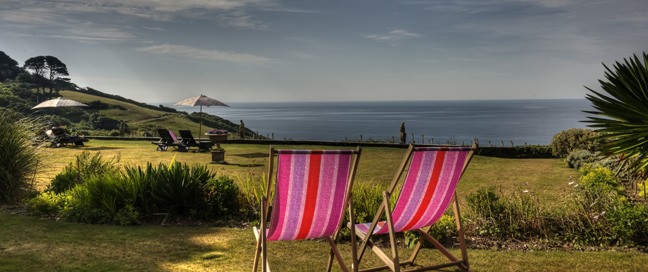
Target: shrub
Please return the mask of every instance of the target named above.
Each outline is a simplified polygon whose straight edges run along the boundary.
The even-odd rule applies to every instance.
[[[443,214],[436,223],[432,225],[430,231],[428,232],[434,239],[439,240],[457,234],[456,224],[455,217],[449,214]],[[405,239],[405,243],[410,249],[414,248],[420,239],[420,234],[415,231],[406,231],[404,234]],[[426,248],[430,248],[433,246],[426,240],[424,240],[423,247]]]
[[[79,174],[75,171],[70,169],[70,171],[64,171],[56,175],[55,177],[47,187],[45,192],[52,192],[56,194],[62,193],[70,189],[80,183],[80,179]]]
[[[592,139],[600,135],[598,133],[590,129],[574,129],[563,130],[554,136],[550,145],[553,155],[557,157],[562,157],[566,156],[571,152],[578,150],[587,150],[593,153],[597,147],[605,144],[606,140]]]
[[[257,177],[253,174],[247,174],[244,179],[238,172],[236,175],[238,181],[240,192],[239,205],[241,214],[245,217],[258,221],[260,213],[261,199],[266,193],[267,185],[266,176],[264,175]],[[271,192],[269,201],[272,201],[274,194],[274,187],[270,187]]]
[[[596,161],[596,157],[595,153],[593,153],[587,150],[576,150],[578,151],[571,152],[567,157],[565,161],[568,167],[577,169],[577,170],[581,168],[585,163],[592,163]]]
[[[608,194],[616,191],[616,195],[623,195],[624,189],[620,182],[609,169],[597,165],[593,166],[590,164],[585,164],[579,171],[582,175],[580,180],[583,186],[592,190],[599,191],[603,194]]]
[[[154,171],[154,178],[151,185],[151,194],[153,198],[154,205],[159,209],[167,213],[174,214],[186,214],[190,212],[195,214],[197,211],[204,210],[205,200],[205,196],[203,188],[209,179],[213,179],[215,175],[207,170],[206,167],[198,165],[190,168],[186,165],[176,162],[167,167],[161,164]]]
[[[211,210],[215,215],[220,217],[238,214],[239,208],[238,202],[239,190],[238,186],[234,182],[234,180],[226,176],[222,176],[217,179],[212,179],[208,180],[204,187],[204,190],[207,195],[207,201]]]
[[[64,203],[64,197],[60,196],[53,192],[47,192],[39,195],[33,198],[26,200],[26,204],[27,212],[32,215],[56,215]]]
[[[31,134],[32,128],[37,125],[31,120],[22,118],[19,114],[9,110],[0,110],[0,203],[20,200],[25,193],[31,189],[31,179],[38,164],[39,156],[38,148],[33,146],[31,140],[34,136]]]
[[[118,165],[120,159],[119,155],[114,157],[110,159],[105,160],[99,151],[93,155],[87,150],[76,156],[76,160],[65,167],[64,172],[74,172],[78,173],[80,179],[79,183],[84,181],[92,176],[102,176],[111,173],[119,173],[120,169]]]
[[[510,195],[505,195],[497,191],[495,187],[484,187],[466,197],[468,205],[471,209],[468,215],[473,226],[476,230],[478,235],[491,235],[501,237],[508,237],[528,239],[534,237],[545,237],[550,233],[546,228],[546,220],[548,212],[540,203],[537,197],[532,196],[526,191],[517,190]]]
[[[609,211],[610,220],[613,223],[612,230],[617,241],[617,244],[646,244],[648,241],[648,207],[641,205],[619,205],[621,206],[616,206]]]

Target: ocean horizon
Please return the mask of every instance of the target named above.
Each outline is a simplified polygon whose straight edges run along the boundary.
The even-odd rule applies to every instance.
[[[399,126],[405,121],[407,141],[411,141],[412,132],[416,143],[435,141],[442,144],[450,142],[467,144],[475,138],[479,139],[481,145],[491,144],[510,146],[511,140],[514,145],[535,144],[548,145],[556,133],[571,128],[586,128],[586,124],[579,121],[587,120],[587,114],[581,111],[593,109],[587,99],[543,99],[541,100],[459,100],[437,101],[386,101],[344,102],[225,102],[231,107],[203,107],[203,112],[219,116],[238,124],[241,119],[248,128],[262,135],[272,136],[276,139],[341,141],[346,140],[364,140],[391,141],[392,137],[397,141],[400,137]],[[175,103],[162,103],[162,105],[176,108],[180,111],[199,112],[199,107],[171,106]]]

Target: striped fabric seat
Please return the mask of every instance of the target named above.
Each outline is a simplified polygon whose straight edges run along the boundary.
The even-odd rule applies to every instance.
[[[344,202],[348,181],[349,167],[353,151],[349,150],[278,150],[277,180],[275,190],[274,202],[270,228],[267,232],[267,241],[278,240],[293,240],[314,238],[333,235],[339,226],[340,218],[344,213]]]
[[[296,240],[322,237],[329,242],[330,250],[326,271],[331,271],[333,260],[337,260],[342,271],[349,271],[337,247],[337,242],[346,207],[349,212],[349,217],[353,218],[351,191],[361,151],[360,147],[355,150],[275,150],[270,146],[268,178],[265,196],[261,200],[261,228],[253,227],[254,234],[257,240],[253,271],[257,271],[259,261],[263,272],[270,271],[267,255],[266,241]],[[277,159],[273,206],[271,214],[268,214],[273,177],[275,154]],[[357,272],[356,250],[352,247],[352,270]],[[270,221],[269,229],[266,224],[269,217]]]
[[[463,169],[467,154],[471,151],[471,147],[418,147],[414,150],[409,168],[398,199],[392,214],[394,222],[394,233],[423,228],[434,224],[444,213],[452,198]],[[379,223],[372,233],[377,234],[384,234],[389,233],[384,221]],[[371,223],[356,224],[356,228],[366,234]]]

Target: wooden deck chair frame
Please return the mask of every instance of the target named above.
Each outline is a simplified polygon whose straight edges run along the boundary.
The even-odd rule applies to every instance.
[[[254,234],[257,241],[253,268],[253,272],[257,271],[259,262],[261,262],[262,272],[271,272],[267,256],[267,239],[265,229],[267,228],[269,200],[271,196],[271,187],[273,183],[274,159],[275,155],[277,155],[279,151],[270,146],[269,159],[269,165],[268,176],[265,195],[261,200],[261,222],[259,228],[255,227],[253,229]],[[348,208],[350,219],[352,222],[354,219],[352,195],[351,193],[361,152],[361,147],[359,146],[351,153],[355,155],[352,160],[349,171],[346,192],[340,220],[337,225],[337,228],[333,236],[328,236],[322,237],[327,240],[330,246],[329,255],[326,272],[331,271],[333,259],[337,260],[342,270],[348,272],[349,270],[345,264],[341,255],[337,247],[337,243],[344,218],[344,209]],[[355,236],[352,235],[352,265],[352,271],[357,272],[358,265],[356,261],[357,259],[355,241]]]
[[[357,255],[359,259],[354,263],[360,263],[366,248],[369,246],[386,265],[377,267],[364,269],[359,271],[377,271],[386,269],[390,269],[395,272],[402,271],[400,266],[413,265],[416,258],[425,240],[429,241],[432,245],[442,253],[450,262],[442,264],[414,269],[408,271],[422,271],[435,270],[446,267],[455,266],[464,271],[469,271],[469,265],[465,239],[461,221],[459,206],[457,199],[456,190],[453,194],[452,199],[449,204],[453,205],[453,211],[455,216],[462,257],[460,260],[450,252],[428,233],[432,226],[414,230],[421,235],[408,261],[400,262],[395,241],[394,223],[392,219],[392,212],[390,208],[389,201],[390,197],[395,189],[406,167],[409,163],[415,150],[415,146],[410,144],[405,156],[394,178],[387,191],[383,191],[383,200],[376,215],[373,220],[366,234],[357,229],[354,225],[348,224],[352,228],[351,232],[356,234],[361,240],[361,244]],[[391,257],[381,250],[371,239],[373,232],[384,213],[386,218],[386,222],[389,232],[391,251]],[[478,146],[473,145],[467,155],[459,176],[459,181]]]

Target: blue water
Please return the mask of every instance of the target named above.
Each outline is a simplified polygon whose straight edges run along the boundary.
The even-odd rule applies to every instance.
[[[512,140],[515,145],[532,144],[549,144],[556,133],[569,128],[584,128],[586,124],[578,121],[585,120],[587,115],[581,110],[591,110],[591,103],[583,98],[570,100],[500,100],[478,101],[405,101],[383,102],[300,102],[278,103],[226,103],[232,107],[203,107],[204,112],[220,116],[238,124],[242,119],[247,127],[263,135],[274,134],[274,139],[313,140],[358,140],[361,134],[363,139],[390,140],[393,135],[398,142],[400,122],[405,122],[408,142],[414,132],[414,140],[420,143],[422,134],[426,144],[432,138],[436,144],[452,141],[469,143],[473,138],[478,138],[482,146],[489,141],[500,146],[502,140],[507,147]],[[183,106],[177,110],[191,112],[199,109]]]

